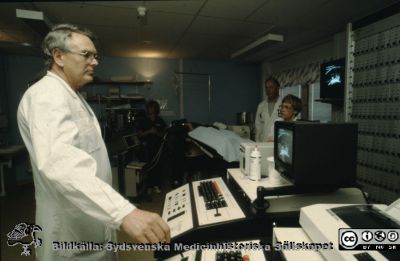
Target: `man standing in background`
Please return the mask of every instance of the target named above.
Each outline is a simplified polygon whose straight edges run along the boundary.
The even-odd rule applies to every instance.
[[[269,141],[273,137],[273,133],[271,133],[271,128],[278,117],[278,109],[281,103],[281,99],[279,96],[279,92],[280,84],[276,79],[272,78],[268,78],[265,82],[265,92],[266,96],[264,100],[258,105],[255,120],[255,140],[258,142],[265,142]]]

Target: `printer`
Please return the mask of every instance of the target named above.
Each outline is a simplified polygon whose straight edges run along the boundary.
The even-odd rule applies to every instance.
[[[303,207],[300,212],[300,224],[305,232],[314,243],[329,242],[333,242],[333,249],[325,250],[320,250],[320,252],[326,260],[333,260],[337,261],[342,260],[350,261],[369,260],[400,260],[400,253],[399,249],[393,251],[389,250],[380,250],[380,248],[363,248],[370,243],[382,244],[390,242],[383,240],[383,237],[377,238],[375,233],[389,232],[398,233],[394,231],[400,228],[400,198],[389,206],[378,204],[374,205],[330,204],[319,204]],[[400,238],[397,242],[392,244],[399,244]]]

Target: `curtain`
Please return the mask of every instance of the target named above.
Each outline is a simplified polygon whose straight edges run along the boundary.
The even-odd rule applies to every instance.
[[[284,71],[272,74],[271,76],[277,79],[282,87],[289,86],[309,84],[319,81],[320,75],[320,64],[322,64],[318,62],[316,63],[312,63],[302,67],[294,68]]]

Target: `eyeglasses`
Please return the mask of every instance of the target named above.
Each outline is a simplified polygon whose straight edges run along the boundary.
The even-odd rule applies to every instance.
[[[88,51],[82,51],[78,52],[80,51],[64,50],[67,52],[74,53],[72,54],[77,54],[84,57],[86,60],[92,62],[95,58],[97,62],[98,60],[99,62],[99,58],[100,59],[97,53],[95,53]]]

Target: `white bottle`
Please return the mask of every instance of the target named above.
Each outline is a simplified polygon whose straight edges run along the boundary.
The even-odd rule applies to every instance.
[[[258,145],[256,145],[254,150],[251,152],[250,157],[250,174],[249,178],[252,180],[256,181],[260,180],[261,176],[261,154],[257,146]]]

